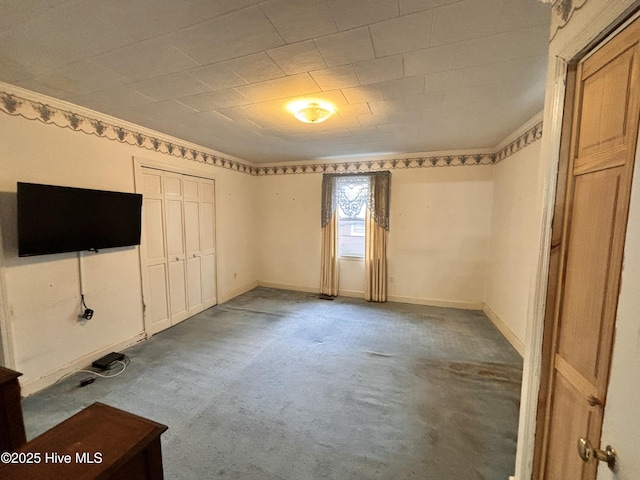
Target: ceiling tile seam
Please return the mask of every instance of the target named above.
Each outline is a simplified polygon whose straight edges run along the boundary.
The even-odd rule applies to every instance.
[[[202,67],[206,66],[208,65],[204,65],[182,49],[175,45],[171,42],[167,42],[167,46],[168,45],[176,50],[199,66],[193,68],[192,70],[195,70]]]
[[[335,19],[335,16],[327,0],[324,0],[324,3],[327,9],[327,10],[331,16],[333,24],[336,30],[335,34],[336,33],[340,33],[340,30],[337,23]]]
[[[146,41],[159,39],[163,37],[169,37],[183,31],[196,27],[212,20],[227,16],[240,11],[251,9],[255,7],[259,7],[259,5],[248,5],[236,9],[232,9],[222,14],[205,18],[200,21],[187,25],[171,31],[147,37],[142,40],[137,40],[130,43],[103,53],[109,53],[122,48],[130,47],[142,41]],[[192,59],[197,63],[202,65],[198,60]],[[175,47],[172,42],[166,42]]]
[[[263,2],[255,5],[260,11],[265,18],[267,20],[274,30],[278,35],[282,41],[284,45],[289,45],[289,44],[286,40],[283,35],[273,22],[267,13],[263,10],[262,6],[261,6]]]
[[[203,81],[198,78],[189,71],[188,71],[184,73],[186,73],[188,77],[189,77],[194,80],[200,84],[208,90],[208,92],[202,92],[204,93],[208,93],[214,91],[211,87],[210,85]],[[184,98],[182,97],[177,97],[180,98]]]
[[[177,29],[168,33],[162,33],[157,35],[153,35],[140,40],[134,40],[131,42],[111,49],[105,50],[83,58],[83,60],[93,60],[93,59],[107,54],[111,54],[123,49],[132,47],[139,43],[160,39],[163,37],[169,37],[174,34],[202,24],[217,18],[219,18],[245,9],[249,9],[258,5],[249,5],[237,9],[233,9],[223,14],[212,17],[209,17],[202,20]],[[175,48],[200,66],[206,66],[211,64],[203,64],[192,57],[171,42],[166,43],[174,48]],[[42,73],[48,75],[59,68],[53,68]],[[26,23],[36,20],[31,18],[22,23]],[[35,76],[29,77],[29,79],[35,78],[42,75],[37,75]],[[277,35],[281,36],[279,31]],[[213,62],[217,64],[222,62]],[[242,57],[234,57],[238,59]],[[51,7],[55,9],[56,7]]]
[[[174,48],[198,65],[198,66],[184,72],[192,75],[193,71],[199,68],[214,65],[221,64],[244,57],[246,55],[230,58],[220,62],[202,63],[200,62],[171,42],[167,42],[167,44]],[[140,42],[134,41],[134,42],[89,56],[83,59],[84,60],[94,61],[95,58],[103,55],[117,52],[119,50],[133,46]],[[231,11],[219,16],[206,19],[181,28],[175,31],[178,32],[211,20],[217,18],[245,9],[251,8],[253,6],[247,6],[242,8]],[[285,45],[293,45],[297,43],[302,43],[302,41],[287,43],[275,26],[261,8],[259,8],[272,26],[278,33]],[[393,55],[378,56],[375,52],[375,46],[371,34],[370,25],[366,25],[369,33],[369,40],[374,51],[375,58],[385,58]],[[498,32],[492,31],[485,35],[481,35],[473,38],[483,38],[492,36],[498,34],[507,33],[515,30],[515,29]],[[54,72],[60,68],[54,68],[39,75],[31,76],[25,80],[34,79]],[[437,46],[462,44],[471,40],[469,39],[456,41],[438,45]],[[431,22],[429,48],[436,47],[436,46],[431,45],[431,39],[433,32],[433,24],[435,15],[432,15]],[[164,36],[169,36],[170,34],[166,33],[147,38],[143,41],[147,41],[160,38]],[[339,33],[347,32],[363,27],[361,26],[336,32]],[[232,71],[241,77],[248,84],[253,84],[249,82],[236,71],[233,68],[229,67]],[[162,78],[174,74],[175,72],[157,76],[150,78]],[[326,64],[326,59],[315,43],[315,37],[312,41],[320,53]],[[109,67],[99,64],[112,72],[117,74],[118,72]],[[277,65],[277,64],[265,49],[263,52]],[[415,49],[407,52],[403,52],[403,61],[404,59],[404,54],[425,49]],[[419,12],[412,12],[411,13],[400,15],[393,18],[398,18]],[[431,8],[431,10],[436,10],[448,6],[447,4],[443,6]],[[131,84],[138,83],[136,80],[123,85],[126,86],[130,86]],[[331,33],[317,38],[323,38],[328,36],[335,35],[335,33]],[[543,24],[535,24],[528,27],[532,28]],[[389,20],[384,20],[373,24],[383,23]],[[430,10],[430,9],[418,10],[420,12]],[[99,93],[102,91],[93,91],[92,93]],[[332,13],[332,18],[335,25],[335,20]],[[287,76],[287,74],[283,72],[283,76]],[[527,57],[516,57],[519,58],[529,58]]]
[[[284,70],[272,56],[270,55],[268,50],[264,50],[263,52],[276,66],[283,74],[282,77],[276,77],[278,78],[282,78],[289,75],[284,71]],[[251,84],[249,82],[231,67],[228,67],[244,80],[249,84]],[[303,43],[301,42],[297,42],[293,44],[286,44],[289,45],[294,45],[298,43]],[[270,49],[273,50],[275,49]]]
[[[429,34],[429,43],[428,41],[429,48],[433,47],[432,42],[433,39],[434,25],[436,14],[435,14],[438,7],[434,7],[431,17],[430,31]],[[403,52],[403,59],[404,57],[404,53],[406,53],[407,52]]]
[[[371,31],[371,25],[366,25],[366,26],[370,43],[372,47],[374,55],[374,59],[383,58],[379,56],[376,50],[376,45],[373,38]]]
[[[244,160],[230,160],[222,154],[195,144],[187,145],[180,144],[180,139],[174,139],[159,132],[155,135],[144,134],[103,120],[96,119],[61,108],[6,92],[0,91],[0,111],[14,117],[21,117],[28,120],[36,120],[43,123],[80,132],[142,148],[209,165],[225,168],[252,175],[283,174],[363,171],[379,168],[413,168],[482,165],[495,164],[514,154],[542,137],[542,120],[494,153],[482,153],[426,155],[409,154],[397,159],[371,160],[362,160],[347,162],[332,162],[305,164],[301,163],[289,166],[260,166]]]

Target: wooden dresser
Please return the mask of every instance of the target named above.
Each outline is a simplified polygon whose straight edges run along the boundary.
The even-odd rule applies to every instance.
[[[20,388],[18,377],[23,374],[10,370],[0,366],[0,452],[2,452],[16,449],[26,443],[26,438],[21,405]]]
[[[92,480],[96,479],[131,480],[162,480],[163,476],[160,435],[167,430],[166,426],[144,418],[101,403],[95,403],[30,441],[26,443],[18,379],[20,373],[0,367],[0,472],[0,480]]]

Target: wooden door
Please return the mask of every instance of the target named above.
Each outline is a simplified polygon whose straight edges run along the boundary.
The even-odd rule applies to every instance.
[[[162,172],[144,168],[141,175],[142,182],[141,193],[143,193],[143,223],[141,245],[141,258],[142,262],[145,330],[151,335],[167,328],[171,325],[169,306],[168,266],[166,256],[163,177]]]
[[[548,480],[569,479],[594,480],[599,467],[596,460],[583,462],[578,455],[577,442],[582,437],[601,449],[600,436],[608,383],[633,167],[637,139],[640,108],[640,20],[637,20],[579,64],[577,69],[575,101],[561,245],[561,262],[557,281],[558,289],[550,351],[551,366],[541,462],[541,477]]]
[[[166,221],[167,254],[169,275],[169,284],[171,316],[171,324],[174,325],[188,317],[187,298],[187,290],[185,274],[186,268],[186,255],[185,250],[183,205],[184,199],[181,175],[164,172]]]

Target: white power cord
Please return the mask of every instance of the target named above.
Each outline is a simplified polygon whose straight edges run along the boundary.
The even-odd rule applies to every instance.
[[[122,368],[115,373],[111,374],[104,374],[90,370],[82,369],[71,372],[59,378],[55,383],[56,384],[63,380],[72,376],[79,373],[88,373],[97,376],[101,378],[110,378],[118,376],[122,374],[125,370],[130,362],[126,362],[121,360],[116,360],[115,363],[121,364]],[[124,358],[128,360],[128,356]]]

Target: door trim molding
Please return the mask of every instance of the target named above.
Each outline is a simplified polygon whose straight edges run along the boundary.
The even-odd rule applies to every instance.
[[[538,193],[539,203],[542,207],[538,258],[536,272],[536,282],[534,286],[533,300],[529,305],[527,316],[527,327],[525,335],[525,348],[516,458],[515,480],[531,479],[535,442],[536,422],[542,353],[544,318],[551,246],[551,229],[554,210],[557,175],[559,162],[564,103],[568,62],[557,56],[554,63],[550,63],[547,78],[547,105],[544,116],[545,131],[542,138],[541,158],[547,158],[549,162],[542,162]]]
[[[2,232],[0,227],[0,365],[10,369],[16,369],[11,319],[10,310],[8,304],[8,298],[6,289],[5,266],[4,251],[2,237]]]

